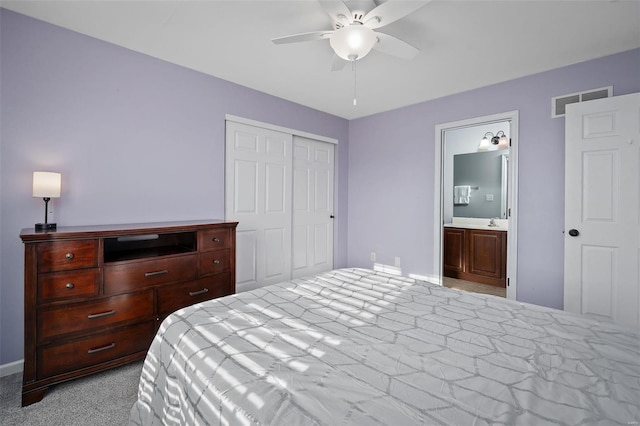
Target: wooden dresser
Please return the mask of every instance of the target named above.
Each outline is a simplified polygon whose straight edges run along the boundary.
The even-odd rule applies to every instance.
[[[468,229],[453,227],[445,227],[443,234],[444,245],[443,264],[443,276],[455,278],[506,288],[507,231]]]
[[[179,222],[75,227],[60,227],[55,232],[37,232],[33,229],[23,229],[20,236],[25,245],[25,328],[22,406],[42,400],[49,386],[143,358],[162,320],[173,311],[198,302],[235,293],[235,229],[238,222],[206,221]]]

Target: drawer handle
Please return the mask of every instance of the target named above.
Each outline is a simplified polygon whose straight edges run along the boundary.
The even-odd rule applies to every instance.
[[[212,240],[212,241],[217,243],[220,242],[220,239],[216,237],[215,236]]]
[[[114,348],[116,346],[115,343],[111,342],[113,343],[100,347],[96,348],[92,348],[87,351],[88,354],[91,354]]]
[[[216,264],[216,265],[221,263],[221,261],[217,259],[213,260],[213,263]]]
[[[74,284],[72,283],[68,283],[64,286],[68,289],[72,289],[74,288]]]
[[[149,277],[161,275],[169,273],[168,272],[168,270],[161,270],[159,271],[149,272],[145,273],[145,277]]]
[[[208,292],[208,288],[205,288],[199,291],[191,292],[189,292],[190,297],[191,296],[195,296],[207,293]]]
[[[68,260],[72,260],[74,258],[74,254],[70,252],[68,253],[66,253],[65,258]]]
[[[109,310],[111,311],[100,312],[102,313],[90,314],[88,315],[88,319],[92,319],[104,317],[112,315],[113,315],[117,312],[114,310]]]

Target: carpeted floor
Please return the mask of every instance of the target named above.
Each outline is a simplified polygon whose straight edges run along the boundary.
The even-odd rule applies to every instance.
[[[0,425],[5,426],[23,425],[36,426],[106,426],[127,425],[129,416],[129,412],[137,397],[137,386],[142,367],[142,361],[51,387],[40,402],[21,408],[21,396],[22,372],[0,378]]]

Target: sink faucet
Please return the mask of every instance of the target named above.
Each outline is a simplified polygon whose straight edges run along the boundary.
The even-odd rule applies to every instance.
[[[495,227],[499,226],[495,223],[495,219],[491,217],[489,225],[487,226],[491,227]]]

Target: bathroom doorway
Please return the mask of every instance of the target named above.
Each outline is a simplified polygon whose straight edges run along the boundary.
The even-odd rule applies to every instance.
[[[506,293],[507,298],[516,299],[517,255],[517,155],[518,111],[504,113],[443,124],[436,126],[434,197],[434,271],[439,283],[444,284],[445,268],[448,275],[468,281],[454,281],[458,288],[492,294],[496,292],[481,290],[488,284],[494,287],[498,295]],[[468,262],[473,256],[462,255],[455,259],[455,252],[468,253],[473,249],[474,241],[480,247],[493,247],[496,252],[495,265],[506,264],[502,271],[496,271],[495,278],[488,277],[486,267],[468,263],[462,268],[462,257]],[[459,263],[460,276],[455,273],[456,267],[451,265],[452,253],[455,264]],[[454,160],[462,172],[454,177]],[[506,287],[506,292],[498,287],[502,281]],[[478,175],[472,176],[473,169],[481,170]],[[492,164],[489,172],[484,164]],[[447,242],[447,250],[445,259],[445,238]],[[449,287],[451,279],[447,278]]]

